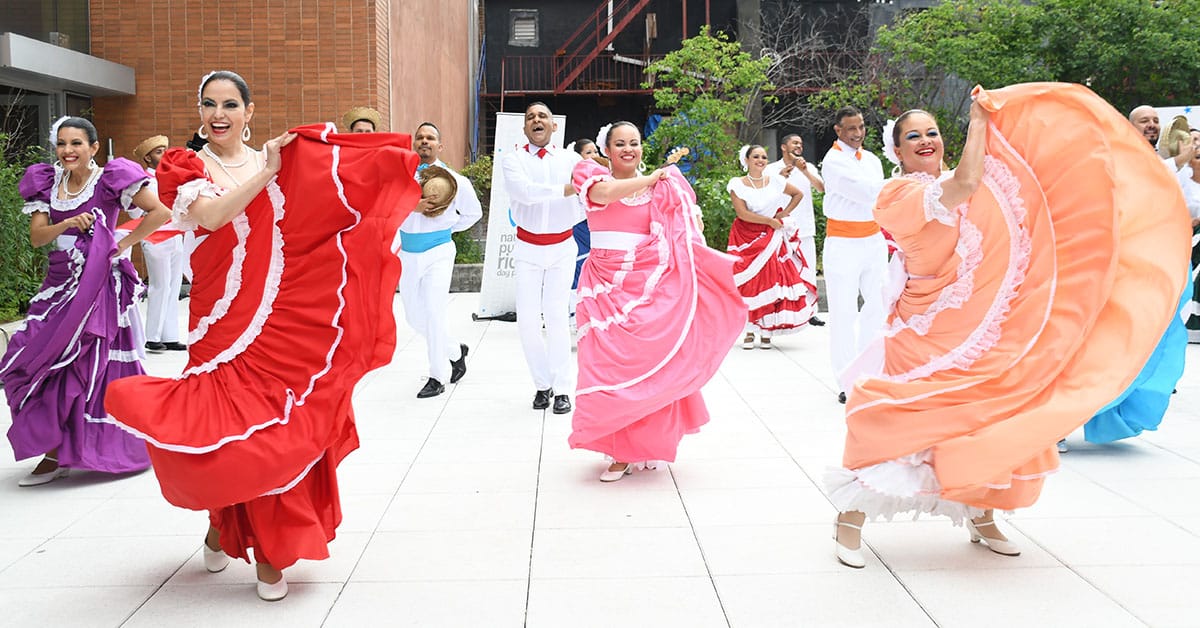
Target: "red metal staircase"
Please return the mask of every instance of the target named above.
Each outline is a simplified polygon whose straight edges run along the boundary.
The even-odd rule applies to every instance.
[[[601,0],[597,8],[566,41],[557,52],[558,56],[570,61],[555,68],[555,92],[560,93],[567,91],[569,87],[600,54],[643,10],[648,5],[650,0],[614,0],[610,18],[608,0]],[[610,19],[613,25],[611,32],[606,32]]]

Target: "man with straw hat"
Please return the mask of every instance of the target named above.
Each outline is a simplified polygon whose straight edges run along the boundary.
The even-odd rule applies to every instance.
[[[466,373],[467,346],[451,339],[447,321],[448,298],[456,251],[451,233],[467,230],[482,217],[481,205],[469,179],[453,171],[439,157],[443,147],[438,129],[433,123],[423,122],[413,134],[413,147],[422,161],[416,172],[423,189],[421,201],[400,227],[393,249],[401,259],[402,270],[399,287],[407,322],[426,340],[429,371],[427,382],[417,394],[417,398],[428,398],[443,394],[446,383],[457,383]]]
[[[147,351],[185,351],[188,347],[180,341],[180,331],[178,303],[186,258],[182,234],[168,223],[142,241],[142,248],[148,279],[148,298],[145,330]],[[143,141],[134,148],[133,153],[136,162],[143,166],[152,177],[149,185],[157,189],[154,178],[155,171],[164,152],[170,143],[165,135],[156,135]]]
[[[381,122],[382,118],[380,113],[375,109],[368,107],[361,106],[352,108],[343,115],[342,121],[345,132],[352,133],[369,133],[381,131],[382,124]]]

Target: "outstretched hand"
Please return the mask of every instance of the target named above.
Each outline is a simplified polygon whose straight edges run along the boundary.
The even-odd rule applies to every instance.
[[[263,149],[265,158],[265,169],[272,174],[278,172],[281,167],[281,160],[280,155],[281,149],[295,139],[297,135],[294,133],[286,132],[264,143]]]

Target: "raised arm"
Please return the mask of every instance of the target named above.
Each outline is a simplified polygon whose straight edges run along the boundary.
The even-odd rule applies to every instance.
[[[217,198],[199,197],[190,204],[187,213],[189,218],[201,226],[211,231],[218,229],[231,221],[244,210],[278,172],[281,166],[280,150],[297,137],[291,133],[285,133],[267,142],[264,146],[265,158],[265,167],[236,188]]]
[[[987,135],[987,127],[991,114],[977,102],[972,102],[970,113],[970,121],[961,159],[953,175],[942,183],[942,193],[941,202],[945,207],[952,208],[968,200],[978,187],[982,178]]]
[[[118,242],[118,253],[122,253],[134,244],[148,236],[171,219],[171,211],[159,200],[156,190],[151,186],[147,185],[137,192],[132,199],[133,204],[146,213],[138,227]]]

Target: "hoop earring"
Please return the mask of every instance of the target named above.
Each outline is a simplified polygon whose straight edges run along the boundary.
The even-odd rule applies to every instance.
[[[210,138],[205,131],[205,126],[202,124],[200,128],[198,129],[197,134],[200,138],[206,140]]]
[[[98,169],[99,167],[96,161],[95,161],[93,157],[89,162],[88,167],[89,165],[89,171],[92,170]]]
[[[245,143],[249,141],[251,137],[251,132],[250,128],[247,123],[243,128],[242,139]]]

